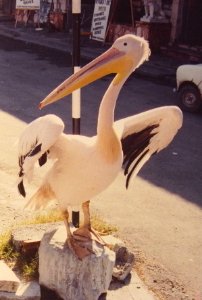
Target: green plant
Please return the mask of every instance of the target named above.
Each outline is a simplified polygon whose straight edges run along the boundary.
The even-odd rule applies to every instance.
[[[20,253],[16,252],[12,243],[11,236],[11,230],[6,232],[0,235],[0,259],[4,260],[8,262],[10,262],[17,258],[19,254]]]
[[[91,219],[92,227],[102,235],[113,234],[111,233],[117,232],[117,228],[114,226],[105,222],[99,215],[93,215]]]
[[[64,220],[63,219],[61,215],[60,211],[56,210],[50,210],[44,213],[37,214],[33,219],[23,220],[19,225],[27,225],[38,224],[49,223],[56,222]]]
[[[38,273],[39,261],[38,252],[36,252],[33,256],[27,255],[24,254],[20,261],[17,261],[16,263],[16,267],[17,265],[19,270],[20,268],[23,277],[25,280],[29,280],[38,279],[39,274]]]
[[[26,280],[33,279],[37,279],[38,277],[38,253],[35,253],[32,255],[27,254],[22,252],[16,251],[14,246],[12,242],[11,234],[11,230],[6,232],[0,235],[0,259],[5,261],[9,266],[17,270],[19,274],[20,275]]]
[[[38,256],[38,252],[36,251],[32,253],[26,253],[22,251],[16,251],[14,246],[12,242],[12,230],[10,230],[0,235],[0,259],[6,261],[9,265],[17,270],[20,276],[25,280],[30,280],[38,278],[38,263],[39,261]],[[62,220],[61,213],[57,210],[49,211],[49,212],[37,215],[35,218],[24,221],[17,225],[16,227],[29,225],[34,224],[40,224],[44,223],[57,222]],[[97,215],[93,215],[91,219],[92,227],[102,235],[110,234],[117,231],[116,227],[106,223],[101,217]]]

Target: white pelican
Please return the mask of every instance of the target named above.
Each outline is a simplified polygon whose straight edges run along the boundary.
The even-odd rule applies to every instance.
[[[40,108],[54,102],[80,88],[110,73],[116,73],[100,104],[97,127],[97,135],[92,137],[76,135],[67,135],[63,133],[64,125],[61,119],[53,115],[49,115],[36,119],[26,127],[19,141],[19,164],[20,168],[18,189],[24,197],[25,191],[23,183],[23,179],[27,177],[29,179],[32,175],[34,165],[38,160],[40,165],[45,164],[48,155],[57,159],[45,177],[43,183],[27,204],[37,209],[45,206],[53,198],[57,199],[64,218],[67,231],[67,241],[70,248],[81,258],[88,254],[91,250],[79,247],[78,241],[82,236],[87,236],[91,229],[89,209],[89,200],[104,190],[112,183],[123,167],[126,178],[126,186],[127,188],[131,179],[151,156],[164,148],[170,143],[182,124],[182,114],[180,108],[173,106],[167,106],[154,109],[114,122],[114,111],[118,95],[124,83],[130,74],[148,58],[150,54],[148,43],[142,38],[132,35],[126,35],[116,40],[112,47],[103,54],[82,68],[75,74],[71,76],[48,95],[40,104]],[[84,216],[84,224],[72,234],[69,227],[68,207],[82,205]],[[100,237],[94,236],[98,241]]]

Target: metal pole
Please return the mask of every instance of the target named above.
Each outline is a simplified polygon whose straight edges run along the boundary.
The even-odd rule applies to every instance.
[[[81,0],[72,0],[72,21],[73,43],[73,53],[72,58],[73,68],[73,72],[76,73],[80,68],[80,26],[81,4]],[[80,88],[72,93],[72,128],[73,134],[80,134],[80,115],[81,111],[80,104],[81,100],[80,99],[81,95],[80,94]],[[79,227],[79,211],[72,211],[72,222],[75,227]]]
[[[72,21],[73,29],[73,55],[72,59],[73,67],[73,72],[76,73],[80,68],[80,25],[81,5],[81,0],[72,0]],[[79,89],[72,93],[72,118],[73,134],[80,134],[80,89]]]

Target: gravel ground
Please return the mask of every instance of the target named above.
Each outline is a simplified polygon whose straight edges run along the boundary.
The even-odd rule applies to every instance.
[[[21,210],[17,210],[13,207],[8,207],[10,206],[0,204],[0,209],[1,213],[0,218],[0,225],[1,223],[0,233],[2,233],[6,231],[12,227],[12,226],[17,224],[24,220],[28,217],[32,217],[30,213],[26,213]]]

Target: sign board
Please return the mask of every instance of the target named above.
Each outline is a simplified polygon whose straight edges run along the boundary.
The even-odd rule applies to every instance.
[[[91,28],[92,39],[100,41],[104,41],[107,27],[108,19],[109,15],[110,7],[112,0],[95,0],[95,3],[93,16]]]
[[[16,0],[16,9],[34,10],[39,10],[40,8],[40,0]]]

